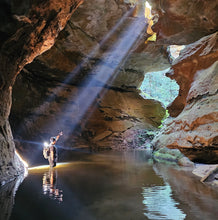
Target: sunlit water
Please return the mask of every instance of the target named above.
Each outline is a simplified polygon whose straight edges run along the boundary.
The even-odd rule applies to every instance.
[[[29,174],[20,186],[16,194],[15,201],[10,220],[15,220],[20,219],[41,220],[45,219],[50,220],[69,220],[74,219],[79,220],[83,220],[100,219],[98,220],[117,219],[133,220],[144,219],[165,219],[169,220],[198,219],[217,219],[218,213],[217,205],[218,203],[218,192],[215,190],[201,183],[198,178],[192,175],[190,170],[182,170],[178,167],[155,163],[145,151],[137,151],[133,152],[112,152],[76,155],[69,163],[59,164],[57,168],[50,170],[48,166],[33,169],[29,170]]]

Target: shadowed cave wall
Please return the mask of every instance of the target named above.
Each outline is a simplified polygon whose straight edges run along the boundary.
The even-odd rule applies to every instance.
[[[8,120],[12,102],[12,88],[17,76],[26,64],[31,63],[35,57],[47,50],[54,44],[54,41],[58,34],[64,27],[74,11],[82,1],[58,1],[52,0],[50,1],[45,1],[41,2],[33,1],[31,5],[25,4],[29,2],[22,1],[21,6],[30,6],[26,13],[21,15],[16,13],[20,13],[16,9],[15,1],[7,2],[9,1],[3,1],[1,10],[4,11],[3,15],[8,14],[1,22],[1,39],[2,37],[0,56],[0,100],[1,98],[0,107],[0,144],[1,148],[0,159],[0,183],[3,184],[25,171],[23,165],[15,153],[15,148],[10,126]]]

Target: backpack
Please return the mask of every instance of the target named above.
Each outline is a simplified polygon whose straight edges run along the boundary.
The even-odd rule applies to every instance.
[[[44,147],[43,150],[43,155],[45,159],[49,159],[48,158],[50,154],[50,150],[49,147]]]

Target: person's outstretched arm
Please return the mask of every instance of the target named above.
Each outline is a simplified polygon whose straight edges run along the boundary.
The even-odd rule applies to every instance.
[[[61,131],[56,137],[56,143],[57,141],[60,137],[62,134],[63,136],[63,132]]]

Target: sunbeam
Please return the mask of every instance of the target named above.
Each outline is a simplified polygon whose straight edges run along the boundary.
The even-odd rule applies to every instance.
[[[59,130],[63,130],[66,139],[73,133],[76,131],[77,126],[83,118],[83,123],[89,119],[87,112],[90,116],[90,108],[95,102],[96,97],[100,94],[102,98],[105,92],[104,90],[108,83],[112,84],[118,73],[118,69],[128,56],[131,49],[135,46],[137,41],[143,36],[148,25],[145,21],[144,15],[144,11],[139,11],[137,17],[133,17],[129,16],[133,13],[134,8],[133,8],[125,14],[120,20],[104,38],[76,68],[70,73],[60,85],[60,86],[52,90],[52,94],[45,100],[43,104],[36,108],[32,125],[36,124],[39,116],[50,109],[52,101],[66,88],[66,85],[70,84],[74,77],[81,72],[82,66],[86,63],[99,52],[99,50],[121,26],[128,18],[128,25],[123,25],[125,26],[119,34],[116,41],[104,54],[101,60],[84,78],[77,87],[77,94],[72,93],[72,97],[68,97],[68,100],[72,100],[72,102],[65,103],[65,105],[61,107],[60,113],[56,113],[55,118],[50,119],[46,117],[46,122],[41,129],[43,131],[49,131],[46,133],[55,133]],[[73,120],[69,118],[69,112],[74,112],[75,105],[79,110]],[[40,152],[43,147],[43,143],[39,143],[40,147],[40,151],[35,148],[35,153],[31,157],[37,158]],[[65,124],[66,120],[72,123],[65,128]],[[35,142],[28,143],[33,144],[39,144]],[[73,141],[71,144],[73,151]],[[66,150],[71,150],[68,146]],[[66,147],[60,147],[63,149]]]
[[[77,96],[74,101],[79,108],[80,109],[78,114],[74,121],[74,126],[71,127],[71,132],[75,130],[75,125],[83,118],[89,108],[93,103],[97,96],[102,90],[109,80],[111,84],[116,77],[118,72],[117,69],[128,55],[129,52],[144,31],[146,25],[143,17],[134,18],[132,22],[122,35],[120,35],[118,40],[113,46],[107,53],[107,54],[98,65],[97,67],[93,69],[91,73],[89,73],[87,78],[80,85],[80,89]],[[70,112],[73,111],[74,105],[66,105],[63,111],[58,117],[55,123],[52,124],[52,127],[56,127],[64,123],[64,116],[63,112]]]
[[[106,35],[92,50],[74,69],[70,72],[59,87],[53,89],[52,93],[40,106],[35,109],[36,114],[40,115],[40,114],[48,108],[49,108],[50,103],[55,100],[56,96],[62,92],[65,87],[66,84],[70,84],[70,83],[81,71],[82,67],[92,59],[99,51],[99,50],[123,24],[129,16],[133,13],[134,9],[135,8],[131,8],[130,10],[126,12],[123,16],[110,31],[110,32],[106,34]]]

